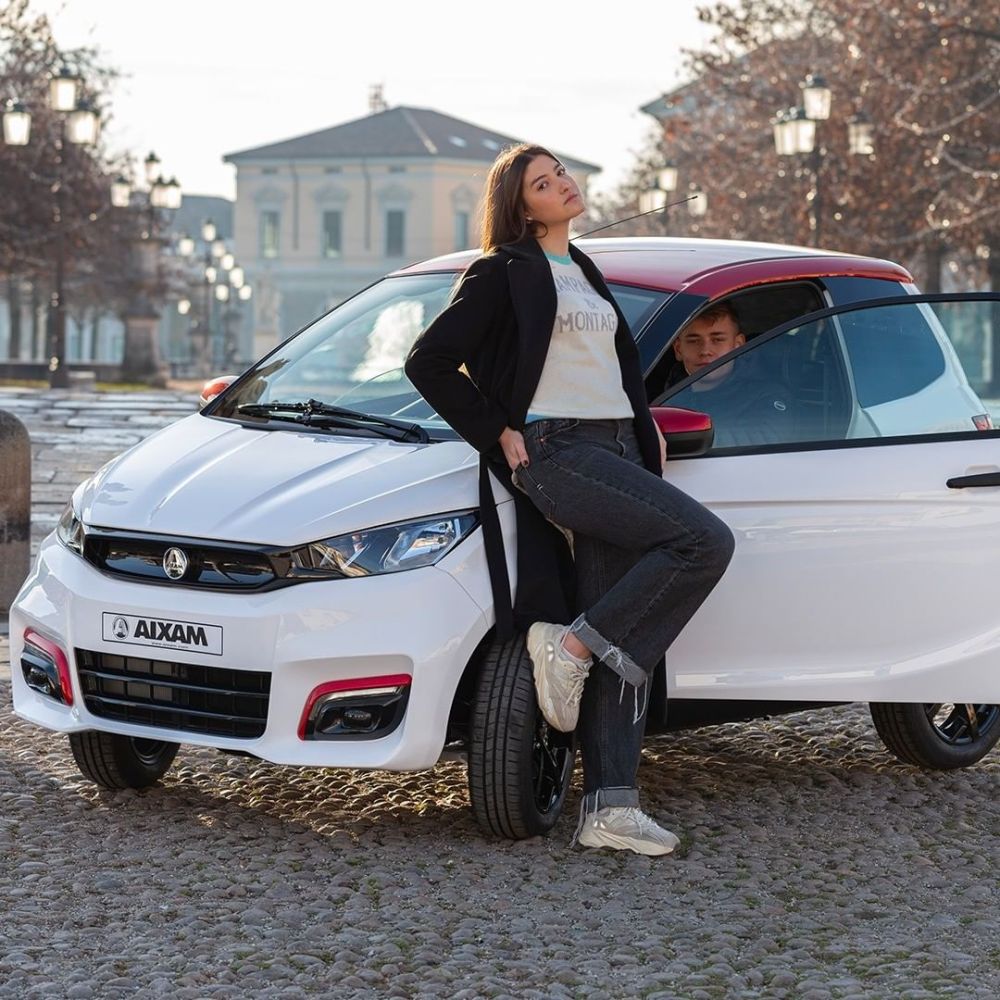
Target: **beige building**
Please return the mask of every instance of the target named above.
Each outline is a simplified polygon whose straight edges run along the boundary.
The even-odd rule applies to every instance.
[[[224,159],[238,168],[234,228],[235,252],[253,289],[253,342],[243,344],[242,355],[258,357],[323,312],[391,270],[417,260],[478,245],[478,208],[486,173],[501,147],[520,141],[429,109],[396,106],[326,130],[227,155]],[[565,157],[582,187],[599,166]]]

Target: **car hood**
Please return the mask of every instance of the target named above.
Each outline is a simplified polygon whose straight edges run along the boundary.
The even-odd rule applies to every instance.
[[[265,544],[296,545],[359,528],[445,512],[478,507],[478,456],[468,444],[458,441],[426,445],[402,443],[376,437],[352,437],[291,427],[278,430],[255,429],[197,413],[161,430],[107,464],[77,490],[73,503],[86,526]],[[507,498],[501,487],[495,486],[498,499]]]

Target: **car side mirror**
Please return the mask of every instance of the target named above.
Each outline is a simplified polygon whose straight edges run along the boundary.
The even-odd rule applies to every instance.
[[[692,457],[704,454],[711,448],[714,438],[714,430],[710,415],[703,413],[678,407],[664,406],[653,406],[651,412],[654,420],[666,440],[668,457]]]
[[[217,396],[226,390],[239,376],[237,375],[221,375],[208,380],[203,385],[199,399],[199,409],[202,409]]]

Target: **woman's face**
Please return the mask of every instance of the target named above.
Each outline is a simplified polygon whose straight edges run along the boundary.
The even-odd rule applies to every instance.
[[[562,164],[547,155],[538,155],[531,160],[525,172],[522,187],[522,195],[527,219],[551,226],[568,221],[578,216],[586,209],[578,185]]]

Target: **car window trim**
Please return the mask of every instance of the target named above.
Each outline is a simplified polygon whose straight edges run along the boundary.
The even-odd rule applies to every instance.
[[[717,449],[700,455],[687,455],[673,456],[668,453],[668,464],[681,461],[698,460],[707,460],[718,457],[740,457],[798,452],[841,450],[871,447],[902,446],[927,443],[943,443],[953,441],[994,439],[1000,436],[1000,427],[985,431],[955,431],[926,434],[795,442],[730,447]]]

